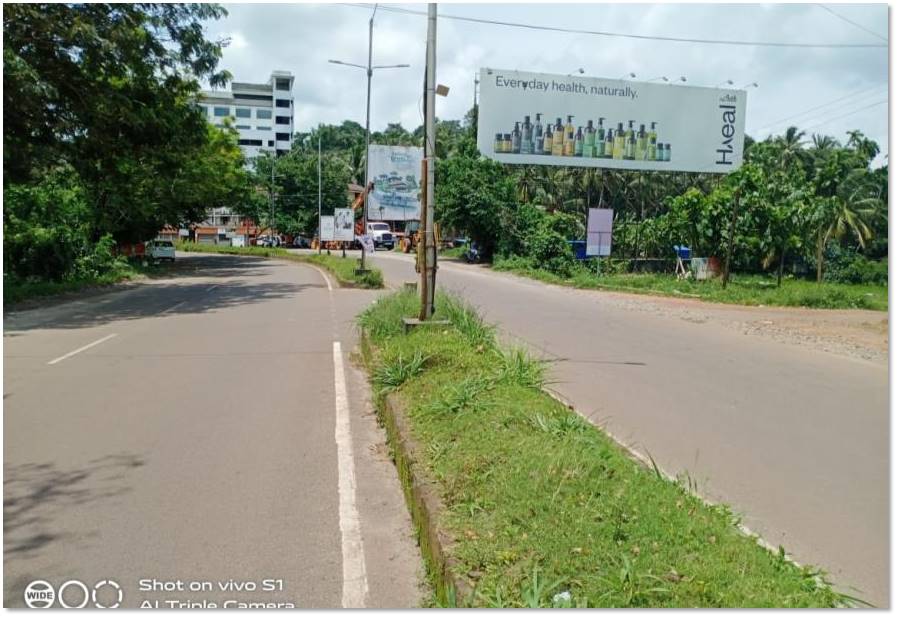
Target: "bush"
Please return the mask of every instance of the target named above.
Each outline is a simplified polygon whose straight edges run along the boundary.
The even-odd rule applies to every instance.
[[[876,261],[870,260],[863,256],[852,252],[844,252],[827,264],[824,274],[825,281],[829,282],[859,284],[868,284],[886,286],[888,282],[888,267],[887,260]]]

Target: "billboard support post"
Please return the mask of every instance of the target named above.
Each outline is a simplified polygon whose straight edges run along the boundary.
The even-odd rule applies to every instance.
[[[730,222],[730,226],[728,243],[722,280],[722,288],[725,289],[728,283],[730,271],[730,263],[733,250],[735,232],[740,196],[740,189],[736,189],[732,210],[732,216]]]
[[[318,132],[318,209],[319,224],[318,229],[318,254],[321,254],[322,250],[322,229],[321,225],[322,205],[322,183],[321,160],[321,138],[320,125],[319,123]]]

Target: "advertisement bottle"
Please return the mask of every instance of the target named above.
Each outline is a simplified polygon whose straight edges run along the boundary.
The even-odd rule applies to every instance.
[[[572,123],[573,115],[567,115],[567,123],[565,127],[563,144],[564,150],[564,156],[573,156],[575,148],[574,141],[575,143],[575,128]]]
[[[656,141],[656,135],[650,135],[647,150],[647,160],[651,161],[655,161],[656,159],[657,144]]]
[[[626,143],[628,143],[630,137],[633,137],[635,133],[633,128],[634,122],[633,120],[629,120],[628,123],[628,128],[625,134]]]
[[[635,156],[636,160],[647,160],[647,149],[648,137],[645,129],[645,125],[641,123],[637,136],[635,151]]]
[[[664,148],[662,143],[658,141],[657,145],[656,154],[656,160],[659,161],[663,161],[664,159]]]
[[[598,126],[595,145],[596,149],[594,156],[598,158],[605,158],[605,130],[603,126],[604,117],[600,117],[598,121]]]
[[[588,120],[584,136],[583,151],[582,156],[588,158],[593,158],[596,154],[596,132],[594,128],[592,120]]]
[[[582,127],[578,127],[575,135],[574,142],[574,156],[582,157],[584,148],[584,138],[583,134]]]
[[[522,129],[521,154],[532,154],[533,150],[533,128],[530,120],[530,116],[525,116],[525,117]]]
[[[503,134],[503,153],[512,153],[512,138],[511,134]]]
[[[671,145],[672,144],[666,143],[664,147],[664,162],[670,162],[671,158]]]
[[[503,142],[501,133],[495,133],[495,139],[493,147],[493,152],[497,153],[501,153],[503,150]]]
[[[624,159],[631,160],[635,160],[635,153],[637,142],[635,135],[630,135],[626,142],[624,153]]]
[[[650,123],[650,129],[648,133],[649,142],[652,137],[653,137],[656,144],[657,135],[656,130],[656,126],[657,122],[655,121]]]
[[[543,133],[543,129],[541,121],[541,113],[536,113],[536,122],[534,128],[533,136],[534,154],[541,155],[543,152],[543,142],[544,138]]]
[[[515,121],[515,126],[511,134],[512,144],[512,153],[516,154],[520,154],[521,150],[521,138],[520,123]]]
[[[552,145],[551,154],[554,156],[563,156],[564,134],[564,127],[560,117],[558,117],[553,131]]]
[[[608,129],[606,133],[606,137],[604,141],[603,158],[611,158],[613,151],[615,142],[615,138],[613,129]]]
[[[547,155],[552,155],[553,137],[550,123],[546,125],[543,139],[543,143],[542,154]]]
[[[614,137],[612,159],[623,159],[625,147],[625,136],[622,122],[619,122]]]

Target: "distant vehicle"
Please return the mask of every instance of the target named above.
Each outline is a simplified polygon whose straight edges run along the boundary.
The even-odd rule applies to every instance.
[[[160,261],[165,260],[173,262],[175,261],[175,248],[173,242],[166,240],[154,240],[147,243],[146,248],[146,254],[152,261]]]
[[[292,246],[295,248],[311,248],[311,240],[307,237],[301,235],[297,235],[293,237]]]
[[[478,247],[475,242],[469,242],[463,254],[464,260],[468,263],[480,263],[482,258]]]
[[[389,225],[383,222],[369,222],[367,225],[367,232],[373,239],[375,249],[379,247],[383,247],[392,250],[395,246],[395,239],[392,234]]]
[[[256,240],[256,246],[265,247],[278,247],[281,243],[279,238],[276,236],[259,236]]]

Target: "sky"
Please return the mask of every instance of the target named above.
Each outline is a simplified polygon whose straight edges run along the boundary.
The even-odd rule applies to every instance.
[[[552,32],[444,19],[438,20],[436,81],[450,88],[449,97],[437,97],[437,116],[441,119],[461,119],[474,102],[475,75],[481,67],[564,74],[583,70],[583,76],[614,78],[635,72],[635,81],[685,76],[687,85],[718,86],[731,79],[736,87],[757,83],[748,90],[746,133],[756,138],[782,132],[792,123],[807,131],[829,134],[845,142],[845,131],[858,128],[881,145],[880,164],[888,150],[888,48],[792,48],[689,43]],[[296,129],[303,132],[320,123],[338,124],[347,119],[365,124],[365,71],[328,63],[329,58],[362,65],[367,63],[368,23],[374,5],[320,4],[226,4],[229,16],[207,25],[207,37],[230,39],[219,67],[230,71],[236,81],[265,82],[273,69],[291,70],[296,76],[294,89]],[[884,4],[498,4],[439,3],[440,14],[555,27],[665,37],[774,42],[838,44],[885,44],[888,36],[888,6]],[[383,4],[376,12],[373,37],[373,65],[410,64],[410,68],[375,70],[372,83],[371,127],[379,131],[391,122],[401,122],[409,131],[422,124],[421,99],[425,60],[426,16],[389,11],[395,7],[426,12],[426,4]]]

